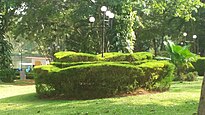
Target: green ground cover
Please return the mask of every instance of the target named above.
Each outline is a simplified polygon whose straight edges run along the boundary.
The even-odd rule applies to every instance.
[[[184,83],[177,82],[173,82],[170,90],[166,92],[162,93],[149,94],[143,95],[132,96],[111,98],[100,99],[90,100],[53,100],[37,99],[35,92],[35,86],[30,84],[26,84],[25,86],[23,82],[19,82],[12,84],[4,84],[0,83],[0,115],[32,115],[36,114],[43,115],[50,115],[54,114],[59,115],[115,115],[190,115],[195,114],[197,110],[200,93],[201,84],[202,78],[199,78],[199,80],[192,82],[182,82]]]

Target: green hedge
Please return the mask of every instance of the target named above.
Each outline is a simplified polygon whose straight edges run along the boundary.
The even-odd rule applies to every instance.
[[[13,81],[15,77],[15,71],[13,69],[7,68],[9,69],[4,69],[0,70],[0,80],[4,82],[13,82]]]
[[[89,62],[91,61],[87,62],[51,62],[51,65],[53,65],[60,68],[64,68],[74,66],[88,64],[90,64],[101,63],[98,61]]]
[[[195,69],[198,73],[198,75],[203,76],[205,71],[205,57],[198,57],[197,61],[192,63],[194,64],[193,65]]]
[[[87,64],[91,64],[104,63],[104,61],[94,61],[92,62],[51,62],[51,65],[53,65],[60,68],[64,68],[74,66]],[[158,60],[144,60],[140,61],[136,61],[131,63],[127,61],[122,61],[116,62],[114,63],[122,64],[126,64],[137,65],[142,64],[148,62],[155,62]]]
[[[96,55],[89,54],[85,53],[79,53],[68,51],[70,52],[61,52],[55,53],[55,57],[54,61],[57,62],[79,62],[94,61],[98,61],[98,59]]]
[[[143,60],[149,60],[153,59],[153,55],[151,53],[147,52],[137,52],[132,54],[128,53],[122,53],[113,52],[109,53],[105,53],[105,55],[103,59],[101,60],[110,61],[126,61],[131,62]],[[98,55],[99,58],[101,55]]]
[[[139,52],[131,54],[129,53],[120,53],[116,52],[108,53],[104,53],[104,58],[101,57],[101,54],[97,55],[95,55],[84,53],[68,52],[59,52],[55,54],[55,58],[54,61],[57,62],[82,62],[99,61],[126,61],[131,62],[145,60],[149,60],[153,59],[153,55],[151,53],[147,52]]]
[[[37,94],[41,97],[53,97],[58,96],[66,98],[79,99],[87,99],[109,97],[121,93],[129,92],[134,90],[140,87],[150,90],[158,90],[163,91],[169,89],[174,69],[174,66],[168,62],[164,61],[158,61],[156,62],[148,62],[137,66],[129,64],[122,64],[111,62],[103,62],[99,63],[87,64],[72,66],[65,68],[59,68],[53,65],[44,66],[40,66],[36,67],[34,71],[37,73],[35,78],[36,84],[36,88]]]

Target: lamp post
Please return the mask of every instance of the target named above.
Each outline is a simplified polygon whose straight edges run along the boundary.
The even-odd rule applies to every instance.
[[[21,42],[20,45],[20,53],[19,51],[20,59],[20,71],[24,70],[23,69],[22,63],[23,61],[23,53],[22,55],[23,51],[23,44],[25,43]]]
[[[23,58],[23,51],[22,47],[24,43],[22,41],[21,44],[19,45],[21,45],[19,54],[20,56],[20,78],[21,80],[25,80],[26,79],[26,75],[24,70],[23,69],[23,64],[22,66]]]
[[[187,33],[185,32],[184,31],[183,35],[185,38],[185,44],[183,45],[186,45],[186,41]]]
[[[194,44],[194,48],[197,55],[198,50],[197,43],[197,35],[193,35]]]
[[[101,49],[102,57],[104,57],[104,47],[105,33],[106,22],[108,22],[108,25],[111,18],[112,20],[114,17],[114,13],[111,12],[111,10],[110,12],[106,6],[102,6],[101,9],[102,14],[103,18],[102,23],[101,29],[102,27],[102,35],[101,46],[102,44]],[[94,23],[95,21],[95,17],[91,16],[89,19],[90,24],[91,23]],[[108,18],[108,20],[106,20],[106,15]]]
[[[20,71],[22,71],[22,51],[19,53],[20,57]]]
[[[185,36],[185,44],[183,45],[188,45],[186,43],[193,43],[194,47],[193,45],[193,50],[196,54],[198,52],[197,41],[197,35],[194,34],[192,37],[193,38],[193,42],[192,40],[190,41],[188,41],[186,40],[187,34],[185,31],[183,34],[184,38]]]

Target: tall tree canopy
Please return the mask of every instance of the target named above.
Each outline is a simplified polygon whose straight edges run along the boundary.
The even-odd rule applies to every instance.
[[[104,5],[115,14],[115,18],[112,24],[112,28],[107,27],[106,30],[105,51],[119,51],[123,52],[144,51],[153,48],[156,50],[164,50],[163,42],[166,36],[177,42],[183,41],[182,33],[189,30],[191,22],[193,24],[200,19],[198,15],[198,10],[203,8],[203,4],[198,0],[173,0],[175,1],[167,0],[127,0],[80,0],[42,0],[20,0],[24,5],[15,19],[14,31],[13,31],[16,36],[21,36],[21,38],[32,40],[36,42],[42,52],[48,53],[47,49],[50,48],[54,51],[59,50],[70,50],[93,53],[101,53],[101,45],[102,29],[100,28],[102,25],[102,13],[99,8]],[[88,20],[89,16],[94,16],[96,19],[95,23],[90,24]]]

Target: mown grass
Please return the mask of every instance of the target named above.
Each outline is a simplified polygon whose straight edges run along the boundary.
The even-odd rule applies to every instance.
[[[52,114],[59,115],[190,115],[195,114],[197,110],[200,93],[201,84],[202,78],[197,81],[191,82],[182,82],[184,83],[177,82],[173,82],[171,89],[168,92],[152,94],[132,96],[111,98],[90,100],[48,100],[42,99],[38,99],[35,93],[34,85],[21,86],[0,84],[0,95],[4,94],[8,96],[4,97],[0,97],[0,115],[37,115],[35,114],[43,115],[54,115]],[[3,90],[8,88],[12,91]]]

